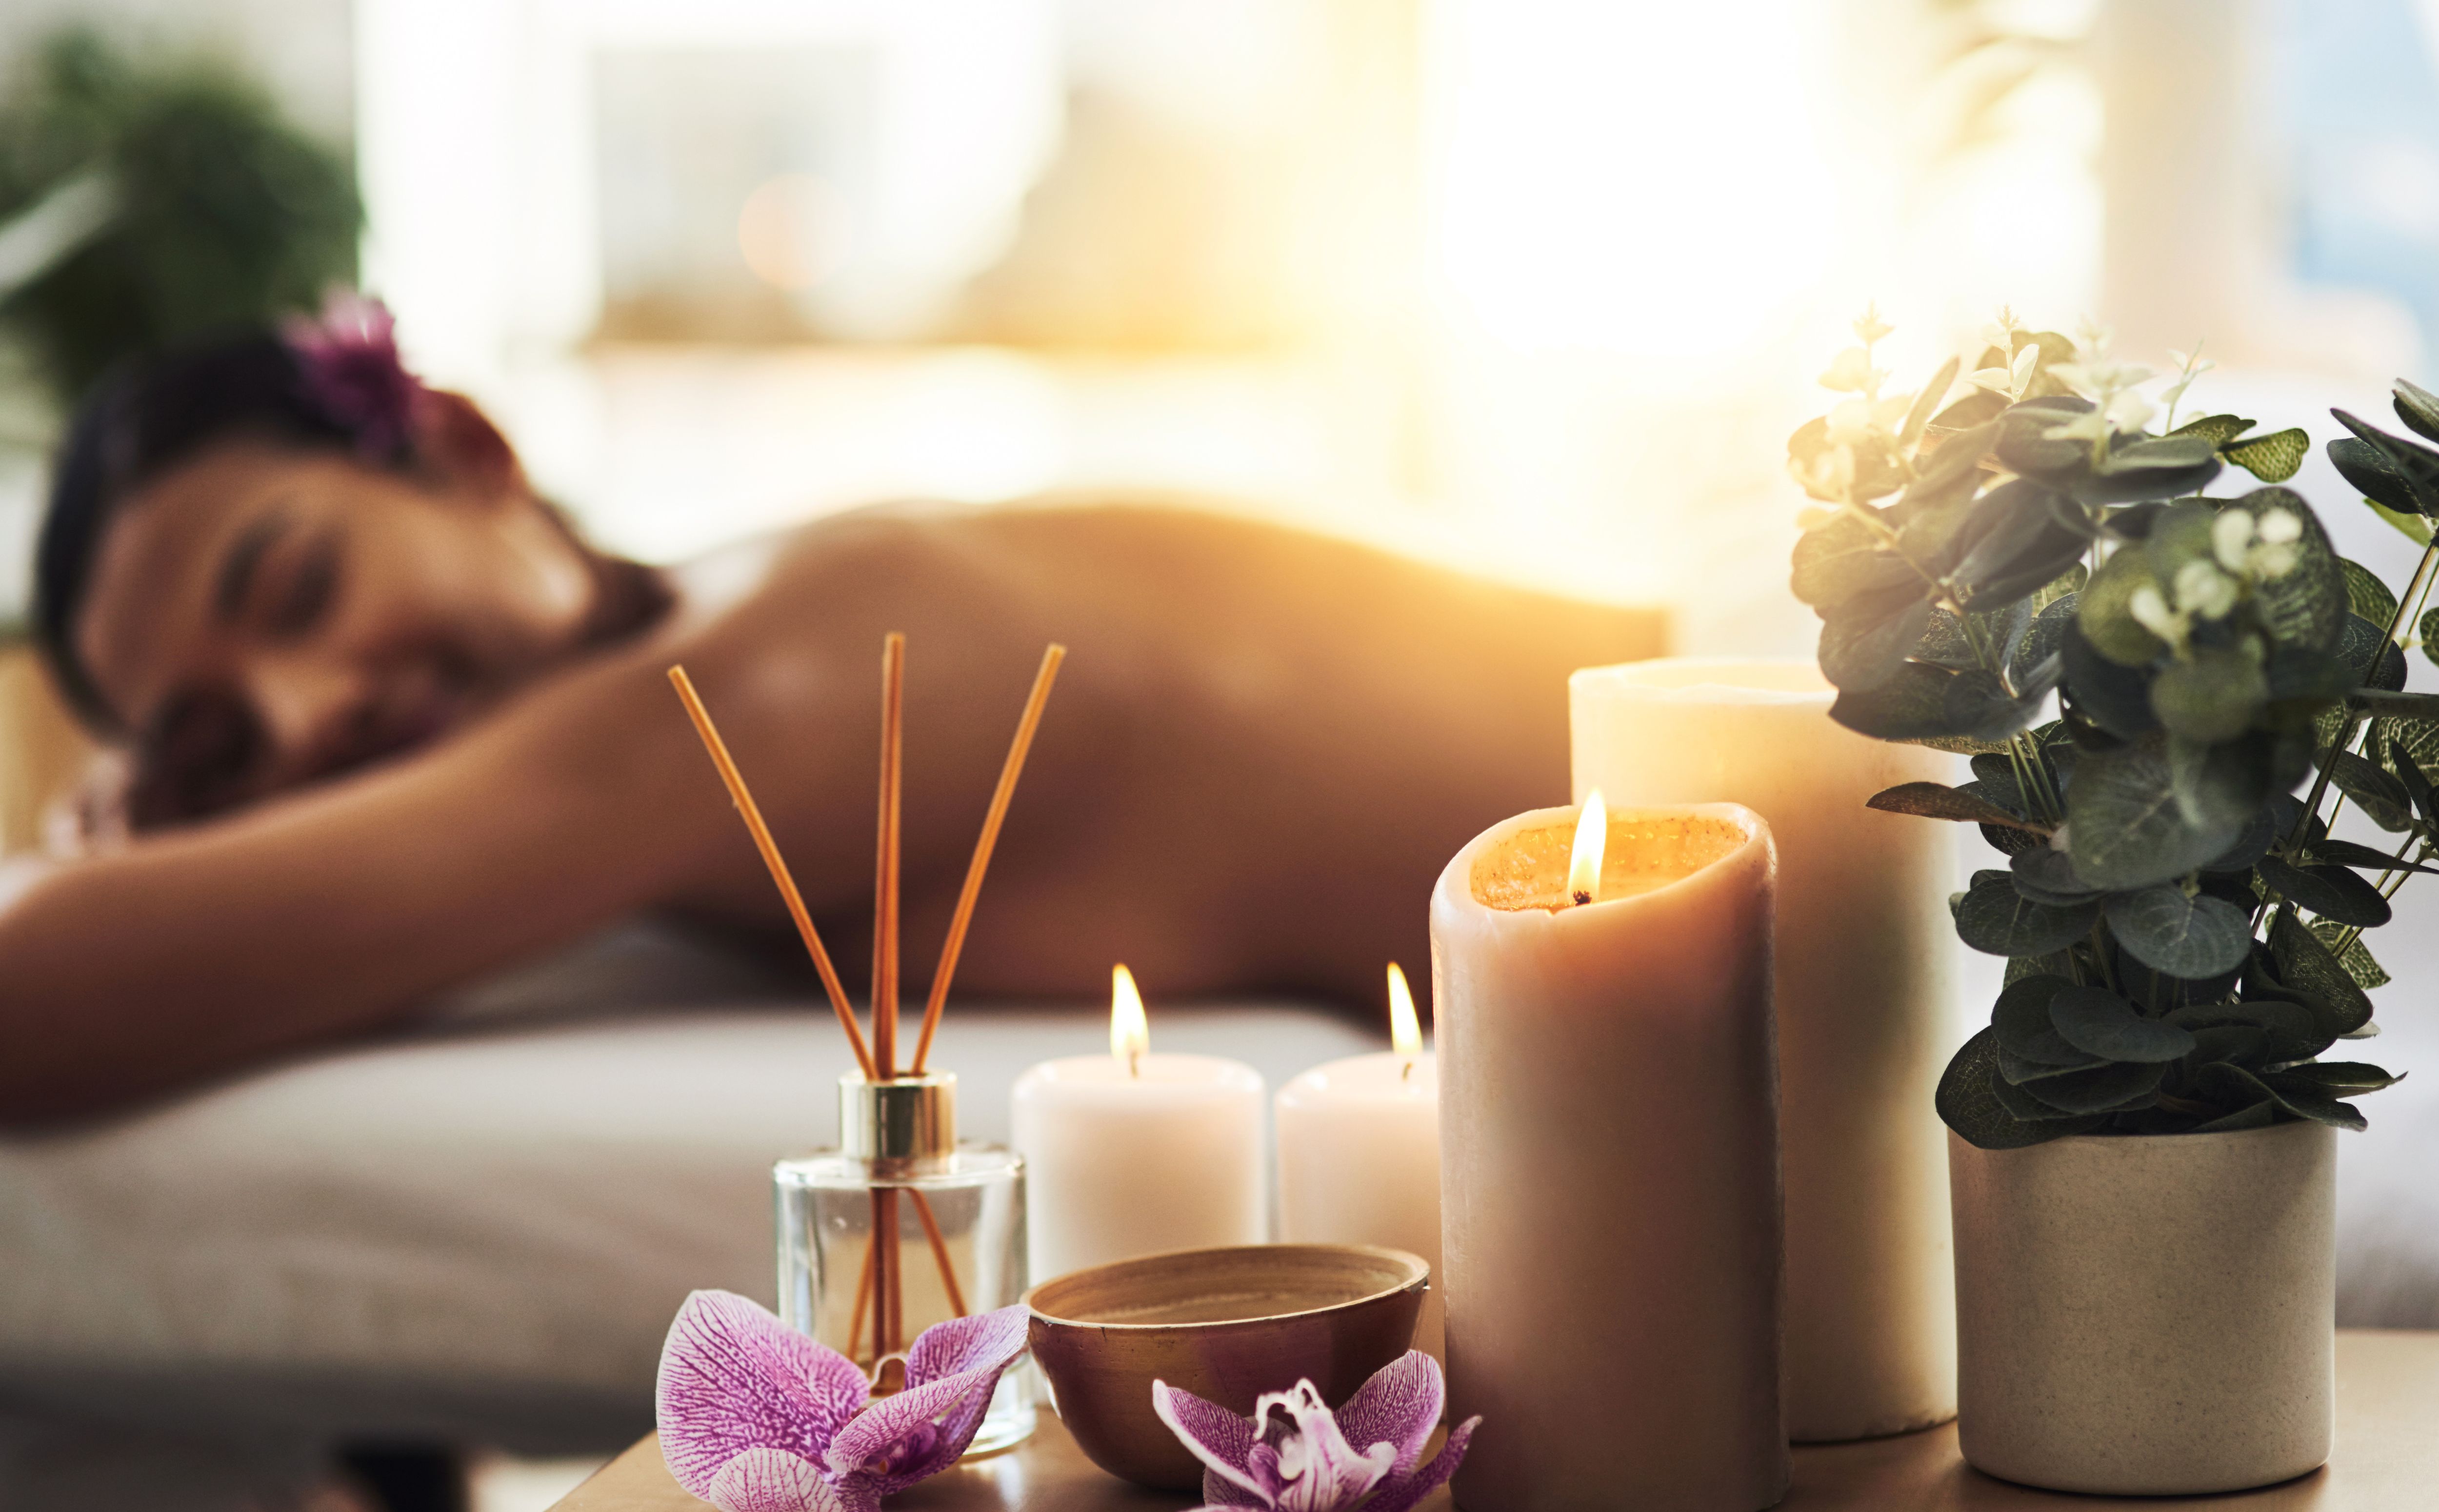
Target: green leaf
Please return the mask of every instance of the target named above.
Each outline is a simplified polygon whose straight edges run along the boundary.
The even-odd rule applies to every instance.
[[[2350,611],[2383,631],[2395,619],[2397,600],[2382,581],[2368,568],[2351,559],[2341,558],[2339,562],[2344,578]]]
[[[2171,436],[2138,441],[2115,449],[2085,478],[2074,484],[2073,497],[2087,506],[2181,497],[2197,492],[2219,473],[2222,466],[2216,445],[2201,436]]]
[[[2064,907],[2033,902],[2015,889],[2008,872],[1990,870],[1976,872],[1967,890],[1953,903],[1958,936],[1971,949],[2003,956],[2041,955],[2063,948],[2087,934],[2100,914],[2097,901]]]
[[[2314,921],[2308,926],[2312,934],[2332,952],[2353,981],[2366,990],[2387,985],[2392,979],[2369,951],[2359,933],[2336,922],[2324,919]]]
[[[2412,827],[2411,796],[2399,779],[2359,754],[2337,749],[2322,752],[2319,763],[2328,768],[2332,782],[2378,827],[2392,832],[2403,832]]]
[[[2321,939],[2292,916],[2281,910],[2274,917],[2268,945],[2285,982],[2321,1001],[2328,1009],[2328,1019],[2321,1024],[2334,1037],[2349,1033],[2369,1022],[2374,1011],[2368,997]]]
[[[2158,585],[2145,550],[2130,546],[2114,552],[2077,597],[2076,623],[2088,642],[2108,660],[2124,667],[2146,667],[2167,648],[2133,616],[2127,604],[2138,587]]]
[[[1894,589],[1852,599],[1826,613],[1819,646],[1819,665],[1824,675],[1841,690],[1866,691],[1887,684],[1920,638],[1933,609],[1920,585]]]
[[[2206,745],[2234,738],[2252,726],[2269,703],[2270,687],[2259,663],[2237,649],[2198,648],[2186,658],[2171,661],[2151,683],[2150,699],[2153,713],[2172,734],[2183,739]]]
[[[1917,474],[1893,507],[1896,513],[1906,516],[1911,529],[1919,512],[1943,510],[1971,495],[1982,480],[1980,466],[2000,434],[2000,425],[1994,421],[1934,439],[1917,458]]]
[[[2148,674],[2142,669],[2114,663],[2094,648],[2077,624],[2062,639],[2061,653],[2063,705],[2078,717],[2123,741],[2133,741],[2160,729],[2150,706]]]
[[[1993,451],[2002,465],[2027,480],[2038,480],[2043,485],[2062,488],[2085,474],[2090,467],[2090,448],[2080,439],[2050,436],[2047,433],[2078,415],[2091,413],[2092,402],[2074,396],[2028,400],[2010,407],[2002,418],[2002,431]]]
[[[2170,1011],[2165,1019],[2192,1031],[2199,1042],[2199,1060],[2220,1058],[2254,1061],[2304,1059],[2318,1053],[2336,1039],[2312,1006],[2281,998],[2255,998],[2238,1002],[2194,1005]]]
[[[2325,451],[2341,474],[2364,494],[2400,511],[2427,513],[2439,507],[2439,454],[2366,424],[2344,410],[2331,412],[2354,436],[2330,441]]]
[[[2228,1114],[2196,1125],[2190,1131],[2198,1133],[2208,1132],[2234,1131],[2269,1127],[2277,1122],[2278,1105],[2274,1099],[2265,1096],[2258,1101]]]
[[[2104,908],[2110,928],[2126,952],[2152,969],[2183,980],[2204,980],[2232,971],[2244,962],[2252,941],[2250,918],[2231,902],[2206,895],[2187,896],[2180,887],[2163,884],[2111,896]]]
[[[2417,627],[2418,637],[2425,656],[2435,664],[2439,664],[2439,606],[2425,611]]]
[[[2184,1028],[2164,1021],[2144,1018],[2129,1001],[2103,987],[2087,985],[2066,988],[2053,996],[2048,1008],[2058,1036],[2073,1047],[2112,1061],[2156,1063],[2181,1059],[2195,1048],[2194,1036]]]
[[[2028,726],[2037,717],[2053,685],[2056,666],[2050,666],[2050,678],[2033,681],[2021,690],[2021,696],[2011,693],[1994,674],[1977,669],[1957,673],[1949,685],[1944,697],[1944,715],[1951,730],[1994,741],[2002,740]]]
[[[2227,1062],[2217,1062],[2202,1067],[2196,1078],[2199,1089],[2215,1100],[2248,1104],[2265,1094],[2282,1109],[2295,1116],[2359,1131],[2367,1126],[2359,1112],[2306,1084],[2296,1083],[2271,1074],[2259,1076]]]
[[[2216,445],[2223,444],[2252,429],[2256,421],[2228,414],[2218,414],[2198,418],[2167,433],[2172,436],[2199,436]]]
[[[2354,981],[2355,987],[2385,987],[2392,979],[2371,954],[2371,947],[2363,943],[2363,936],[2333,919],[2312,919],[2312,935],[2327,948]]]
[[[2022,1086],[2008,1080],[2003,1071],[1990,1078],[1989,1091],[2009,1114],[2021,1121],[2038,1124],[2069,1116],[2042,1101]],[[2003,1066],[2007,1058],[2003,1048],[2000,1053]]]
[[[2285,488],[2264,488],[2230,502],[2225,507],[2245,509],[2256,522],[2272,508],[2284,508],[2303,523],[2295,566],[2280,578],[2256,587],[2253,599],[2266,630],[2280,643],[2324,650],[2332,649],[2348,609],[2345,579],[2323,525],[2299,495]]]
[[[2195,813],[2189,821],[2179,803],[2163,737],[2152,736],[2117,750],[2086,755],[2066,795],[2070,850],[2077,875],[2089,885],[2114,892],[2146,887],[2197,870],[2228,851],[2244,831],[2258,803],[2258,796],[2240,790],[2229,772],[2206,766],[2191,785]]]
[[[1900,446],[1912,447],[1920,439],[1939,403],[1947,395],[1960,369],[1962,360],[1952,355],[1918,394],[1898,432]]]
[[[1944,1123],[1968,1143],[1985,1150],[2025,1147],[2067,1135],[2087,1132],[2106,1122],[2101,1116],[2069,1117],[2034,1121],[2018,1119],[2000,1101],[1992,1087],[1998,1079],[1996,1038],[1992,1030],[1984,1029],[1967,1041],[1951,1059],[1935,1093],[1935,1108]]]
[[[2020,688],[2030,686],[2044,675],[2043,667],[2054,656],[2062,658],[2064,638],[2077,613],[2079,600],[2077,593],[2070,592],[2040,608],[2008,663],[2009,680]],[[2079,565],[2073,573],[2081,574]]]
[[[2092,535],[2088,516],[2059,494],[2022,477],[1984,493],[1973,505],[1975,519],[1967,523],[1959,538],[1968,542],[1964,555],[1948,575],[1968,608],[1986,609],[2022,597],[2043,587],[2081,558]]]
[[[2021,1059],[2045,1066],[2074,1068],[2092,1064],[2091,1054],[2077,1050],[2061,1039],[2051,1020],[2050,1004],[2056,995],[2074,987],[2071,980],[2052,972],[2039,972],[2008,983],[1993,1005],[1991,1024],[2001,1049]]]
[[[2310,1061],[2265,1075],[2263,1079],[2274,1086],[2288,1083],[2316,1090],[2333,1098],[2360,1095],[2396,1084],[2403,1076],[2367,1063],[2344,1061]]]
[[[2030,601],[2031,609],[2038,614],[2045,612],[2056,603],[2079,592],[2089,579],[2090,572],[2083,562],[2077,561],[2034,595]]]
[[[2347,701],[2352,707],[2383,719],[2405,722],[2423,722],[2439,729],[2439,694],[2414,693],[2396,691],[2360,690],[2349,697]],[[2424,764],[2427,770],[2434,763],[2426,757]]]
[[[2246,470],[2265,483],[2284,483],[2297,472],[2309,452],[2308,436],[2302,429],[2294,428],[2250,439],[2228,447],[2222,454],[2228,461]]]
[[[2295,904],[2324,918],[2359,928],[2377,927],[2390,921],[2391,906],[2373,883],[2353,871],[2339,865],[2298,867],[2276,856],[2266,856],[2256,864],[2265,882]]]
[[[1901,557],[1883,546],[1881,538],[1863,519],[1843,511],[1829,522],[1803,534],[1794,549],[1790,588],[1799,600],[1825,611],[1867,594],[1878,594],[1911,583],[1929,590],[1920,574]]]
[[[1926,433],[1956,433],[1992,423],[2008,406],[2008,400],[2002,394],[1977,388],[1971,390],[1933,417]]]
[[[1918,737],[1890,738],[1949,753],[1967,756],[1985,754],[2001,753],[2008,749],[2008,742],[1979,739],[1968,736],[1924,736]],[[1861,695],[1868,699],[1878,695]],[[1837,711],[1833,705],[1833,719]]]
[[[2044,844],[2013,854],[2010,864],[2011,876],[2019,892],[2033,901],[2071,907],[2098,896],[2097,890],[2086,885],[2075,876],[2070,856]]]
[[[2400,512],[2382,504],[2377,500],[2366,497],[2363,501],[2376,514],[2419,546],[2427,547],[2432,539],[2433,527],[2430,520],[2418,514]]]
[[[1956,674],[1921,662],[1905,662],[1888,682],[1869,690],[1842,690],[1830,710],[1833,720],[1864,735],[1886,740],[1930,739],[1959,735],[1948,717],[1945,698]]]
[[[2022,1083],[2023,1090],[2058,1112],[2069,1114],[2112,1112],[2151,1105],[2167,1068],[2164,1063],[2124,1061]]]
[[[2439,441],[2439,397],[2408,381],[2400,379],[2394,382],[2392,401],[2395,414],[2409,428],[2426,439]]]
[[[2401,650],[2388,637],[2385,621],[2377,625],[2360,615],[2350,612],[2344,619],[2337,650],[2339,658],[2360,686],[2380,691],[2397,691],[2403,687],[2407,675],[2407,663]]]
[[[2048,834],[2048,827],[2033,822],[1977,794],[1936,783],[1924,781],[1908,783],[1880,792],[1866,802],[1868,809],[1948,820],[1997,825]]]
[[[2289,857],[2295,864],[2334,864],[2384,872],[2403,871],[2423,874],[2439,874],[2439,869],[2379,848],[2349,841],[2323,837],[2304,843],[2299,858]],[[2398,780],[2402,784],[2409,780],[2400,774]]]

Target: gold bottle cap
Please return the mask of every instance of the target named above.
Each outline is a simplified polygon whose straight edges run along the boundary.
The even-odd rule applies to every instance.
[[[955,1149],[955,1076],[952,1073],[934,1072],[870,1082],[853,1072],[840,1077],[840,1142],[842,1152],[850,1157],[878,1161],[935,1161],[947,1159]]]

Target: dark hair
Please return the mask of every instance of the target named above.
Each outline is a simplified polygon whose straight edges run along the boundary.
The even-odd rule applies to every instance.
[[[122,727],[76,651],[74,631],[101,545],[117,509],[141,488],[216,443],[248,437],[304,449],[359,454],[356,431],[329,415],[308,391],[298,359],[287,342],[270,332],[250,331],[121,367],[101,382],[80,408],[58,454],[48,506],[35,549],[31,619],[36,645],[76,712],[97,728],[116,733]]]

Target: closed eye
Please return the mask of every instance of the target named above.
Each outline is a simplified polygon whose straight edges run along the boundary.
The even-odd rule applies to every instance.
[[[325,533],[306,547],[273,599],[264,629],[276,639],[293,639],[313,629],[326,615],[334,597],[339,580],[339,553],[335,537]]]

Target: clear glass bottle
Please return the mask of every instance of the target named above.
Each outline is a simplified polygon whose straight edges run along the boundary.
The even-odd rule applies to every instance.
[[[924,1328],[950,1318],[1013,1305],[1025,1290],[1024,1191],[1022,1157],[999,1147],[955,1141],[953,1075],[933,1073],[869,1083],[852,1073],[840,1081],[841,1147],[774,1165],[779,1308],[783,1320],[871,1371],[879,1360],[904,1352]],[[1033,1432],[1036,1409],[1029,1361],[1006,1373],[968,1454],[990,1453],[1021,1442]]]

